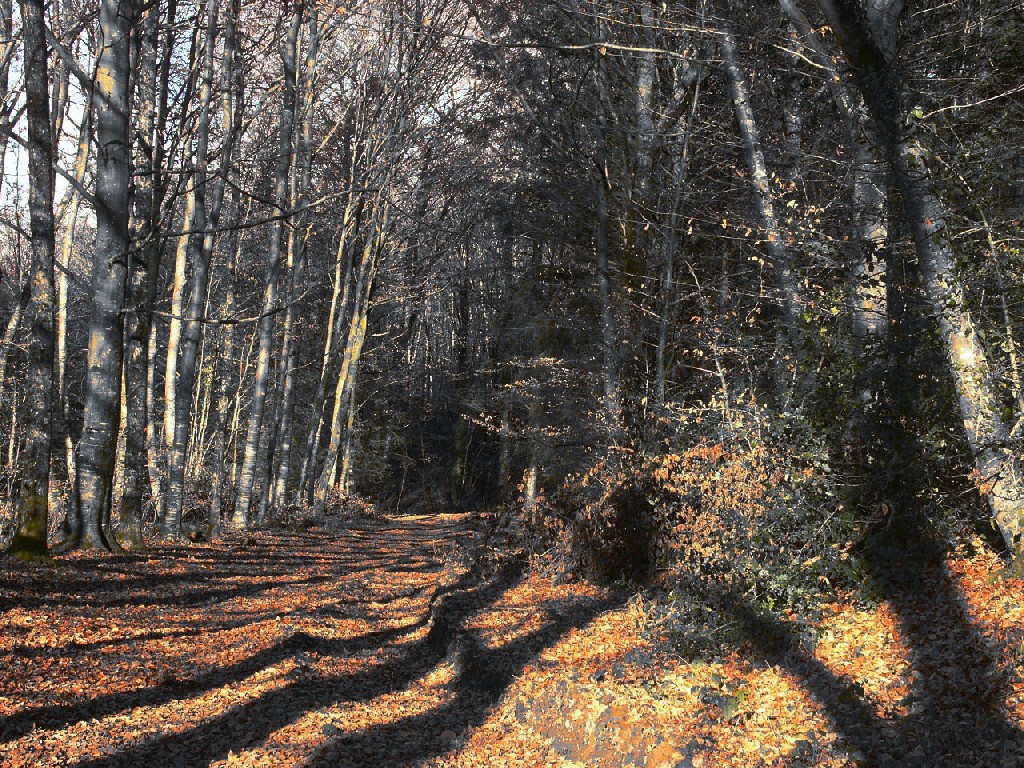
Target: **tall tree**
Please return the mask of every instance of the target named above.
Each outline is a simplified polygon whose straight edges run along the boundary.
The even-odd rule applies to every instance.
[[[25,0],[21,5],[23,24],[25,83],[28,124],[30,190],[31,262],[31,298],[28,308],[30,323],[29,346],[29,376],[26,385],[26,443],[21,455],[21,479],[18,524],[11,550],[21,556],[45,555],[47,551],[48,508],[53,396],[54,334],[54,273],[55,233],[53,207],[53,137],[49,106],[48,69],[43,0]]]
[[[902,0],[882,0],[862,4],[854,0],[820,0],[820,4],[852,71],[872,119],[873,138],[888,162],[901,195],[904,216],[912,233],[928,305],[936,319],[954,381],[964,430],[979,476],[979,483],[1007,546],[1019,556],[1024,546],[1024,476],[1010,444],[1010,429],[1004,417],[989,358],[970,311],[951,242],[947,209],[937,192],[928,154],[907,113],[907,86],[896,61],[900,16],[905,9]]]
[[[296,1],[292,7],[285,38],[281,43],[280,52],[283,69],[283,84],[279,118],[274,195],[275,216],[270,226],[265,285],[261,316],[259,323],[259,351],[242,468],[240,472],[236,504],[231,524],[236,528],[247,528],[249,524],[249,508],[253,495],[261,444],[264,415],[269,387],[274,325],[279,293],[284,251],[284,217],[288,215],[290,206],[289,191],[290,171],[294,152],[293,131],[297,103],[296,88],[298,43],[304,5]]]
[[[185,478],[188,443],[192,427],[193,401],[198,356],[209,287],[210,264],[216,240],[215,228],[219,225],[226,176],[223,168],[212,190],[208,190],[208,171],[211,110],[214,87],[214,58],[217,41],[219,0],[208,0],[206,28],[200,90],[200,111],[196,133],[193,181],[195,199],[190,226],[189,255],[193,264],[191,288],[184,328],[181,358],[178,362],[176,395],[179,401],[175,411],[174,431],[168,462],[168,488],[163,526],[166,533],[177,536],[180,531],[181,517],[185,501]],[[233,115],[225,111],[225,145],[222,150],[225,165],[230,164],[234,154],[233,146],[237,138]],[[233,64],[229,55],[227,65]]]
[[[79,444],[76,490],[78,523],[74,538],[84,547],[111,548],[105,529],[112,501],[112,488],[120,410],[123,346],[123,310],[129,253],[129,184],[131,173],[129,122],[130,40],[135,11],[133,0],[101,0],[99,10],[99,50],[93,94],[97,144],[96,181],[96,243],[92,270],[88,354],[82,434]]]

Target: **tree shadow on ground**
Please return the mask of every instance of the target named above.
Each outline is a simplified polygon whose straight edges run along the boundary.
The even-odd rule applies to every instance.
[[[426,624],[429,617],[425,616],[412,623],[386,630],[380,630],[341,640],[327,640],[298,631],[285,639],[236,663],[196,676],[178,679],[170,673],[162,683],[145,688],[102,695],[70,705],[51,705],[22,710],[0,721],[0,744],[14,740],[34,730],[57,730],[81,721],[100,719],[134,708],[159,706],[175,700],[195,696],[214,689],[238,683],[259,671],[306,653],[325,655],[349,655],[385,646],[415,632]]]
[[[158,561],[186,565],[186,573],[140,573],[125,556],[94,556],[71,562],[59,578],[33,585],[32,574],[21,569],[11,572],[12,603],[25,610],[53,605],[61,622],[85,615],[102,621],[108,608],[121,606],[150,607],[142,627],[158,622],[173,625],[129,638],[78,643],[70,639],[57,648],[17,643],[0,654],[20,665],[24,658],[53,660],[78,658],[79,664],[95,653],[96,664],[108,664],[103,654],[114,647],[182,637],[208,637],[213,633],[237,629],[282,617],[280,611],[233,610],[227,614],[194,613],[228,600],[259,598],[277,588],[297,588],[325,584],[336,578],[381,570],[374,562],[405,566],[422,562],[423,558],[407,551],[421,540],[434,540],[432,529],[412,530],[403,542],[364,542],[356,546],[344,539],[344,556],[297,556],[303,565],[320,564],[319,572],[298,579],[288,565],[297,559],[265,556],[264,562],[236,562],[233,555],[211,551],[170,556],[166,548],[152,554]],[[157,706],[241,682],[261,670],[302,654],[345,656],[399,643],[427,625],[429,613],[393,627],[337,640],[296,632],[230,665],[194,671],[182,656],[183,665],[172,663],[157,683],[125,691],[106,693],[68,703],[52,703],[26,708],[0,719],[0,745],[17,739],[32,731],[57,730],[77,722],[103,718],[139,707]],[[328,602],[297,611],[306,618],[349,618],[360,615],[357,605],[387,604],[419,596],[427,587],[383,590],[362,585],[341,581]],[[93,566],[119,574],[112,594],[110,579],[87,569]],[[260,578],[259,582],[224,585],[224,581],[241,577]],[[56,582],[62,594],[46,598],[25,592],[50,592]],[[206,562],[207,558],[219,566],[213,575]],[[130,648],[121,659],[128,665],[132,656]],[[64,577],[69,572],[75,576],[70,585]],[[322,545],[323,537],[313,537],[314,544]]]
[[[539,630],[497,651],[489,651],[461,626],[473,614],[494,604],[505,592],[517,585],[523,576],[519,567],[506,566],[484,583],[469,573],[453,586],[437,591],[428,610],[415,624],[431,626],[425,637],[397,650],[391,660],[352,674],[299,678],[256,699],[207,720],[185,733],[148,740],[117,755],[80,761],[78,768],[125,768],[146,765],[204,766],[233,753],[261,745],[271,734],[311,712],[345,702],[364,702],[402,689],[431,671],[455,648],[461,672],[456,683],[453,703],[413,719],[417,728],[441,721],[460,728],[480,721],[526,662],[571,627],[580,626],[608,605],[591,599],[570,605]],[[389,746],[393,729],[388,725],[356,735],[337,747],[345,751],[372,745],[382,750]],[[407,758],[410,762],[446,750],[439,737],[422,742]],[[355,644],[350,641],[316,648],[290,648],[291,653],[310,650],[323,654],[351,655]],[[251,659],[246,667],[270,665],[270,659]],[[382,647],[395,638],[382,634],[376,647]],[[341,753],[333,752],[322,759],[336,762]],[[390,765],[403,765],[409,762],[391,761]]]
[[[872,594],[892,606],[899,619],[901,632],[910,650],[910,663],[915,673],[912,691],[904,702],[908,714],[893,718],[881,716],[858,684],[832,671],[801,644],[802,627],[758,609],[738,595],[722,593],[715,602],[720,609],[731,613],[758,656],[797,675],[814,698],[825,707],[834,727],[851,750],[863,752],[870,765],[916,768],[986,766],[1018,766],[1024,764],[1024,733],[1007,718],[1006,698],[1010,689],[1007,676],[969,616],[965,601],[945,565],[942,548],[924,516],[911,514],[870,535],[860,554]]]
[[[488,648],[473,632],[462,634],[453,647],[457,677],[451,685],[452,696],[445,704],[425,712],[405,717],[339,737],[321,749],[305,764],[307,768],[344,765],[365,765],[412,766],[450,751],[466,731],[483,723],[517,675],[546,648],[553,645],[570,630],[584,627],[601,612],[616,607],[610,602],[589,601],[580,603],[566,601],[543,627],[495,649]]]

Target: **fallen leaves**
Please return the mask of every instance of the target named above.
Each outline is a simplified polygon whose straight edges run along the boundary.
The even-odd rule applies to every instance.
[[[1019,765],[1024,706],[1024,582],[994,577],[1000,562],[989,554],[952,562],[920,594],[894,590],[875,608],[848,597],[829,604],[813,625],[815,644],[778,652],[752,645],[715,659],[686,661],[643,631],[650,601],[612,596],[585,585],[556,585],[537,576],[480,579],[443,555],[469,541],[467,516],[359,522],[347,533],[262,534],[250,548],[231,542],[187,549],[161,546],[140,559],[77,553],[47,568],[0,560],[0,763],[15,768],[201,765],[229,766],[402,765],[436,766],[612,766],[628,753],[636,766],[802,766],[909,765],[920,757],[931,765]],[[938,737],[958,730],[979,743],[969,745]]]

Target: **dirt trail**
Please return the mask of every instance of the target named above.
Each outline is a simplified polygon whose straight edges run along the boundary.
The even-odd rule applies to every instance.
[[[465,552],[477,538],[469,516],[446,515],[356,522],[339,532],[267,533],[209,546],[161,547],[140,558],[74,554],[50,568],[0,561],[0,765],[104,767],[242,765],[417,765],[448,760],[482,721],[523,666],[568,630],[587,623],[604,605],[597,594],[583,589],[524,595],[519,573],[507,568],[484,574],[468,572]]]

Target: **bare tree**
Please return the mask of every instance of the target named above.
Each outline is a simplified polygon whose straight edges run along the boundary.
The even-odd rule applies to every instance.
[[[21,455],[21,479],[18,526],[11,548],[15,554],[25,557],[46,555],[47,541],[52,412],[53,408],[54,322],[54,273],[55,231],[53,207],[53,137],[49,106],[44,10],[42,0],[27,0],[21,4],[23,23],[25,82],[28,122],[31,235],[31,298],[27,311],[30,322],[29,347],[29,376],[26,385],[26,443]]]
[[[129,225],[129,183],[131,171],[129,124],[130,39],[135,9],[132,0],[101,0],[99,15],[99,50],[94,89],[94,107],[98,145],[96,171],[97,235],[91,282],[92,301],[82,435],[79,443],[76,490],[80,527],[74,538],[86,547],[111,547],[104,528],[109,518],[120,406],[123,347],[123,310],[130,244]]]

